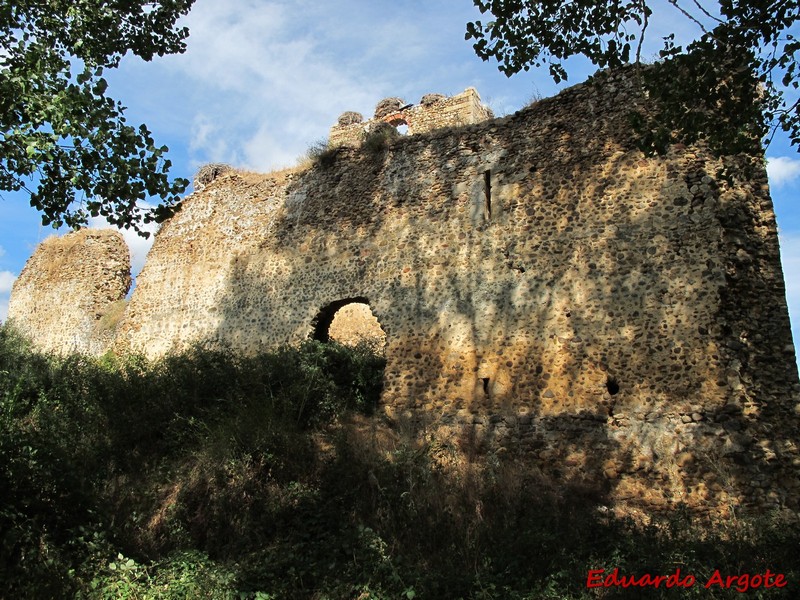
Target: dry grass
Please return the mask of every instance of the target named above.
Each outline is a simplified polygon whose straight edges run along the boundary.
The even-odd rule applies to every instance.
[[[128,299],[121,299],[110,304],[97,323],[97,329],[101,332],[116,330],[123,317],[128,304]]]
[[[63,236],[53,235],[42,241],[34,256],[34,260],[38,259],[36,270],[38,278],[47,280],[53,278],[62,277],[64,268],[71,267],[76,264],[76,254],[85,251],[87,240],[93,238],[99,241],[118,236],[122,248],[126,248],[120,233],[111,229],[83,229],[71,232]],[[103,253],[107,255],[110,245],[105,243]],[[97,250],[92,251],[95,259],[99,258]]]

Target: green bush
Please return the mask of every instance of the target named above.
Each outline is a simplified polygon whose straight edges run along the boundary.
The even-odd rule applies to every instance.
[[[117,357],[110,354],[98,360],[80,356],[59,357],[40,355],[10,326],[0,327],[0,489],[7,490],[0,499],[0,577],[7,585],[7,591],[23,597],[55,597],[74,592],[79,585],[79,567],[120,544],[145,551],[148,545],[141,538],[141,511],[151,509],[159,494],[151,488],[183,474],[196,485],[183,485],[192,492],[179,495],[175,515],[183,515],[193,505],[208,521],[194,523],[172,518],[172,529],[154,543],[156,548],[170,549],[187,539],[197,543],[200,526],[215,527],[220,533],[230,529],[230,516],[239,513],[238,499],[216,485],[216,478],[238,476],[244,488],[262,491],[252,480],[263,474],[281,478],[282,469],[288,478],[311,461],[308,430],[325,426],[349,410],[371,411],[379,397],[383,359],[333,345],[310,342],[298,349],[285,348],[276,353],[241,359],[227,352],[198,347],[153,363],[137,356]],[[241,521],[244,527],[272,513],[268,510],[250,512]],[[99,547],[95,534],[110,542]]]
[[[305,159],[313,164],[317,164],[324,168],[331,167],[335,162],[341,148],[330,146],[327,140],[320,140],[312,144],[306,152]]]
[[[400,137],[400,134],[395,127],[387,123],[377,123],[370,132],[366,134],[362,146],[363,150],[369,155],[375,157],[381,156],[389,146],[392,141]]]
[[[800,575],[799,526],[767,515],[704,526],[680,511],[645,526],[597,510],[597,504],[574,490],[542,480],[526,466],[524,454],[465,454],[453,446],[386,427],[373,413],[380,393],[384,361],[367,350],[314,342],[250,358],[201,347],[154,362],[136,356],[56,357],[37,354],[11,327],[0,327],[0,578],[5,598],[254,598],[258,600],[308,598],[422,598],[507,599],[631,597],[631,589],[587,590],[588,569],[618,569],[625,574],[669,574],[677,568],[698,578],[693,588],[644,590],[652,598],[739,597],[736,591],[703,588],[715,568],[726,574],[780,572],[793,584],[785,588],[747,592],[750,598],[791,598]]]
[[[115,558],[102,566],[86,588],[78,592],[77,598],[99,598],[114,600],[121,598],[143,600],[190,600],[207,598],[214,600],[232,600],[241,598],[236,588],[236,576],[232,571],[210,560],[205,554],[194,551],[185,551],[173,554],[163,560],[147,565],[143,565],[119,553]]]

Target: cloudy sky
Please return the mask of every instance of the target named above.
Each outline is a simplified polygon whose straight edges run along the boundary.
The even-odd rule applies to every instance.
[[[127,58],[120,69],[109,75],[109,94],[123,102],[130,122],[149,124],[158,144],[169,145],[174,175],[190,178],[206,162],[223,162],[261,172],[293,165],[312,143],[327,137],[328,130],[342,112],[353,109],[371,117],[376,103],[387,96],[399,96],[414,104],[428,91],[454,95],[473,85],[498,116],[516,111],[538,96],[552,96],[561,86],[554,85],[546,73],[533,71],[507,78],[491,63],[481,62],[464,39],[465,23],[481,17],[470,0],[397,0],[391,3],[373,0],[198,0],[185,22],[191,31],[186,54],[155,59],[151,64]],[[783,260],[795,335],[800,334],[800,208],[795,200],[800,190],[800,155],[780,136],[767,150],[771,187],[781,236]],[[0,320],[5,319],[11,286],[37,244],[54,231],[40,226],[40,219],[23,195],[4,193],[0,197]],[[653,3],[659,14],[651,22],[647,52],[654,56],[662,36],[675,31],[678,41],[687,41],[697,33],[667,1]],[[134,275],[140,270],[150,243],[128,235],[134,258]],[[578,61],[567,63],[571,84],[580,82],[595,69]]]

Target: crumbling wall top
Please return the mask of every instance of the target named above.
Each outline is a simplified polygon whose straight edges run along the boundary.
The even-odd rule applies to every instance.
[[[195,191],[199,191],[222,175],[232,170],[232,166],[222,163],[209,163],[200,168],[194,178],[193,183]]]
[[[131,285],[129,249],[121,234],[114,230],[85,229],[62,236],[47,238],[39,245],[15,282],[9,304],[9,318],[29,336],[41,350],[59,353],[77,352],[91,354],[100,354],[105,351],[112,340],[119,310]]]
[[[330,147],[349,146],[358,147],[369,132],[381,123],[387,123],[396,127],[406,124],[408,136],[442,128],[475,124],[494,117],[492,111],[482,103],[476,88],[470,87],[460,94],[450,97],[439,94],[425,94],[419,104],[408,104],[398,97],[386,98],[377,104],[374,117],[368,120],[354,119],[351,115],[361,114],[349,112],[344,113],[330,131],[329,143]]]

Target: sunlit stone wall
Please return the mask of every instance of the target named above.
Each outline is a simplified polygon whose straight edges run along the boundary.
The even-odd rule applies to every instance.
[[[106,350],[114,338],[116,321],[115,315],[131,285],[129,250],[122,236],[114,230],[91,230],[87,229],[58,237],[47,238],[39,245],[14,284],[9,305],[9,318],[44,351],[62,353],[74,352],[98,354]]]
[[[798,384],[774,217],[762,157],[717,157],[700,146],[672,146],[665,156],[644,156],[629,132],[629,111],[639,100],[626,77],[600,78],[595,85],[578,85],[502,119],[401,137],[380,154],[357,148],[340,149],[332,163],[260,176],[228,170],[191,197],[157,235],[114,346],[157,356],[199,341],[250,353],[312,337],[322,310],[353,299],[368,303],[387,336],[383,408],[391,422],[405,420],[454,444],[483,450],[514,449],[557,486],[595,490],[616,502],[665,510],[684,502],[697,511],[725,512],[744,504],[762,509],[798,505]]]
[[[460,94],[449,97],[438,94],[426,94],[419,103],[399,106],[396,110],[392,110],[368,120],[351,123],[338,123],[331,128],[329,138],[329,147],[345,146],[359,147],[367,134],[379,123],[388,123],[394,126],[406,125],[408,135],[413,135],[447,127],[456,127],[479,123],[492,117],[491,111],[482,102],[475,88],[469,88]],[[345,113],[349,115],[358,113]]]

